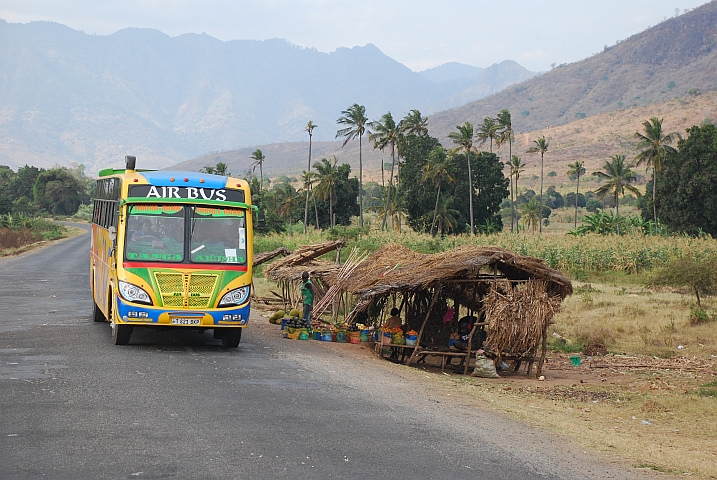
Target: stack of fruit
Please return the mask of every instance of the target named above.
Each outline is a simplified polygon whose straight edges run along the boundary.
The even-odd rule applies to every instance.
[[[283,310],[279,310],[274,313],[274,314],[270,316],[269,321],[272,324],[281,324],[281,320],[283,319],[285,315],[285,311]]]

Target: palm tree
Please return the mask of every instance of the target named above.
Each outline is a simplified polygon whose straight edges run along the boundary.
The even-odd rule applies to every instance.
[[[575,163],[569,164],[567,173],[569,177],[577,176],[576,194],[575,201],[575,209],[574,228],[577,228],[578,207],[578,203],[579,187],[580,176],[585,174],[584,161],[580,160],[576,160]]]
[[[308,162],[308,172],[310,172],[311,168],[312,137],[313,129],[318,126],[310,120],[306,125],[305,129],[309,135],[310,139],[309,151]],[[305,210],[304,221],[304,236],[307,232],[308,215],[309,197],[310,189],[311,188],[306,188]],[[310,187],[310,182],[308,186]]]
[[[360,225],[362,228],[364,224],[363,215],[363,197],[362,174],[362,136],[367,133],[372,133],[366,128],[370,126],[364,106],[355,103],[346,110],[342,111],[341,117],[337,120],[337,124],[346,125],[346,127],[338,130],[335,138],[341,137],[345,138],[342,148],[352,139],[359,138],[359,189]]]
[[[251,164],[252,172],[258,165],[260,169],[260,193],[263,188],[263,163],[265,159],[264,155],[260,149],[256,149],[250,156],[251,159],[256,160]]]
[[[313,171],[305,172],[307,171],[302,171],[302,178],[304,185],[304,189],[310,193],[312,191],[312,187],[314,182],[317,177],[317,173]],[[316,229],[319,230],[318,215],[318,211],[316,203],[316,199],[312,194],[311,196],[315,212],[315,217]]]
[[[532,227],[533,234],[535,233],[536,223],[541,223],[542,211],[541,205],[536,201],[534,196],[527,202],[521,205],[521,215],[524,221],[525,228]]]
[[[422,182],[432,182],[435,186],[437,190],[436,200],[430,233],[433,237],[441,190],[441,183],[444,181],[452,183],[456,181],[451,175],[449,170],[452,156],[447,155],[445,148],[439,146],[433,149],[429,154],[429,161],[424,168],[424,173],[422,176]]]
[[[543,203],[543,190],[544,168],[544,155],[548,150],[549,144],[549,140],[546,140],[544,136],[542,136],[536,140],[534,140],[535,146],[528,149],[526,153],[540,153],[541,157],[540,191],[540,211],[539,232],[542,233],[542,225]]]
[[[288,183],[286,183],[278,188],[276,193],[278,198],[279,204],[277,209],[277,213],[280,218],[288,218],[289,224],[289,232],[290,236],[293,236],[292,220],[292,214],[294,209],[297,204],[299,198],[296,191],[292,185]]]
[[[426,117],[422,117],[420,111],[416,109],[414,109],[409,112],[399,124],[401,131],[407,135],[425,136],[428,134],[427,123],[428,121]]]
[[[391,189],[396,161],[395,155],[400,139],[400,131],[393,118],[390,111],[381,117],[379,121],[371,122],[370,126],[374,131],[369,135],[369,139],[374,142],[374,147],[383,150],[388,146],[391,152],[392,164],[387,193],[385,210],[387,210],[390,202]],[[386,227],[386,218],[385,215],[382,224],[382,232]]]
[[[646,168],[653,167],[653,214],[656,227],[658,222],[656,211],[656,173],[661,171],[668,154],[675,154],[677,150],[669,145],[682,137],[676,131],[667,135],[663,135],[662,126],[663,119],[653,117],[648,121],[643,122],[644,130],[644,134],[637,132],[633,135],[640,141],[635,149],[641,150],[635,158],[637,160],[636,167],[644,163]]]
[[[485,117],[483,122],[478,128],[476,136],[479,141],[478,143],[482,146],[486,141],[490,141],[490,151],[492,154],[492,149],[493,141],[497,139],[499,133],[500,127],[493,118],[489,117]]]
[[[319,162],[314,163],[314,168],[317,172],[318,183],[312,194],[321,200],[329,199],[330,227],[334,227],[333,206],[336,202],[335,188],[338,178],[337,157],[334,155],[331,160],[324,158]]]
[[[510,167],[511,187],[511,212],[513,217],[511,220],[511,231],[513,231],[513,221],[515,221],[515,228],[516,232],[519,232],[517,211],[515,207],[515,202],[518,192],[518,182],[520,175],[524,170],[525,165],[517,155],[515,156],[511,156],[511,161],[505,163]]]
[[[448,232],[452,231],[458,226],[457,218],[460,214],[460,212],[453,208],[453,197],[448,197],[444,196],[439,203],[439,205],[436,213],[437,231],[438,235],[443,235],[444,229]]]
[[[512,158],[512,143],[514,139],[514,133],[512,129],[511,113],[506,109],[502,109],[497,116],[496,121],[498,126],[497,131],[497,142],[500,147],[507,142],[509,145],[509,158]]]
[[[473,147],[473,137],[474,129],[472,124],[466,121],[463,125],[456,127],[458,131],[449,133],[448,138],[452,139],[454,143],[458,145],[453,151],[464,149],[468,165],[469,204],[470,222],[471,235],[473,235],[475,231],[473,209],[473,190],[474,190],[472,178],[470,153]]]
[[[218,175],[225,176],[231,176],[231,172],[228,171],[228,164],[227,164],[223,162],[218,162],[215,167],[214,169],[214,173]]]
[[[631,170],[632,164],[625,164],[625,155],[619,154],[614,156],[609,160],[605,162],[604,168],[605,172],[599,171],[593,174],[602,179],[606,179],[607,183],[599,187],[595,192],[600,199],[604,198],[608,193],[613,197],[615,205],[615,211],[616,217],[619,216],[619,195],[625,196],[625,189],[639,197],[641,192],[630,184],[637,180],[636,174]],[[618,222],[617,233],[620,234]]]

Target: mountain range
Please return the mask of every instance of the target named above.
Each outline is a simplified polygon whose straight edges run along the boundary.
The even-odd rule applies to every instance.
[[[550,141],[550,151],[545,157],[546,171],[564,172],[568,163],[583,159],[589,172],[601,169],[605,160],[616,154],[634,156],[635,132],[642,129],[642,122],[653,116],[664,119],[664,131],[685,134],[685,128],[704,123],[717,123],[717,0],[704,5],[630,37],[582,61],[558,66],[547,72],[506,88],[497,93],[452,109],[434,113],[428,117],[429,134],[439,138],[446,148],[454,145],[446,136],[467,120],[478,126],[486,116],[495,117],[503,108],[511,111],[515,140],[511,153],[521,156],[527,165],[526,174],[537,175],[536,156],[524,154],[535,139],[543,135]],[[308,141],[291,144],[259,146],[273,153],[264,166],[265,171],[299,173],[306,168]],[[244,172],[251,162],[245,149],[204,156],[181,163],[179,167],[193,170],[222,161],[228,163],[234,172]],[[334,155],[358,168],[358,142],[351,142],[342,148],[340,142],[327,142],[314,157]],[[364,172],[375,179],[380,173],[381,159],[387,160],[387,153],[366,148],[364,143]],[[448,65],[434,72],[422,72],[443,83],[461,80],[463,68],[455,65]],[[500,149],[493,148],[503,158],[508,159],[509,150],[507,145]],[[561,174],[548,181],[561,183],[567,179]]]
[[[333,140],[338,116],[353,103],[364,104],[372,120],[391,110],[399,118],[414,107],[426,113],[480,98],[534,75],[514,62],[504,62],[484,69],[452,63],[423,72],[415,72],[387,56],[372,44],[324,53],[276,39],[263,41],[239,40],[224,42],[203,34],[187,34],[172,38],[156,30],[128,28],[106,36],[88,35],[56,23],[44,22],[13,24],[0,20],[0,163],[16,168],[25,164],[40,166],[84,164],[88,172],[120,165],[125,154],[135,154],[145,166],[160,168],[211,152],[276,143],[306,140],[305,127],[309,119],[319,126],[314,132],[316,141]]]
[[[487,116],[494,116],[503,108],[512,112],[513,129],[524,132],[568,123],[598,114],[638,106],[644,106],[682,96],[708,91],[717,87],[717,1],[713,1],[679,16],[667,20],[614,45],[582,61],[558,66],[546,73],[505,89],[497,94],[430,116],[431,134],[443,138],[457,125],[467,120],[478,124]]]

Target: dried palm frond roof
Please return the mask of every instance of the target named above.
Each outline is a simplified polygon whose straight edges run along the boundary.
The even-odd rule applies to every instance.
[[[354,271],[351,277],[341,282],[341,288],[357,295],[363,300],[396,292],[406,292],[423,290],[448,282],[488,280],[495,276],[515,281],[534,280],[545,280],[551,292],[559,295],[563,298],[572,293],[571,281],[560,272],[547,266],[539,259],[521,256],[500,247],[492,247],[467,245],[445,252],[434,254],[421,254],[399,245],[387,245],[376,251]]]
[[[316,277],[325,278],[331,275],[335,275],[339,271],[340,266],[330,262],[319,260],[317,258],[327,253],[342,247],[345,245],[345,239],[342,238],[335,241],[325,242],[317,244],[303,246],[283,258],[276,260],[272,264],[265,268],[264,273],[266,277],[274,281],[289,280],[300,280],[302,271],[308,271],[312,277]]]
[[[280,247],[270,252],[265,252],[254,255],[253,267],[256,267],[266,262],[271,260],[280,255],[287,256],[292,254],[291,250],[284,247]]]
[[[279,268],[272,269],[271,272],[265,272],[266,277],[273,281],[301,281],[303,271],[307,271],[313,279],[320,279],[329,284],[334,284],[330,279],[335,278],[342,266],[331,262],[320,260],[313,260],[299,265],[290,265]]]

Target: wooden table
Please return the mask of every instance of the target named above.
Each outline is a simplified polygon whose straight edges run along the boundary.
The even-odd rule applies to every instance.
[[[384,356],[383,351],[384,347],[398,350],[398,352],[400,355],[399,363],[405,363],[406,358],[410,356],[413,352],[413,350],[417,347],[414,345],[384,344],[386,343],[376,342],[374,346],[375,351],[378,355],[382,357]]]

